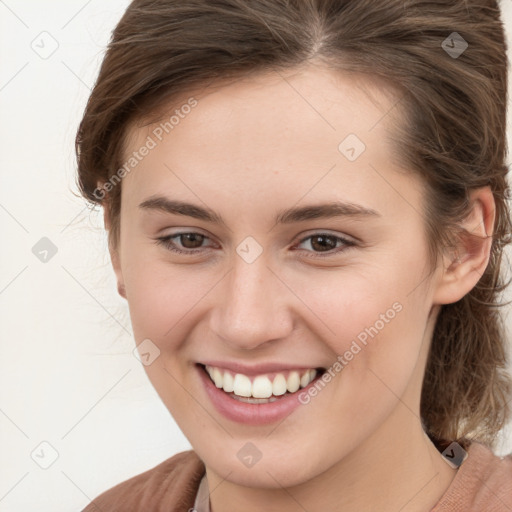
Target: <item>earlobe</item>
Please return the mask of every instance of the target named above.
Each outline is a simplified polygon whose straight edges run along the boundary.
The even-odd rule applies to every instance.
[[[109,242],[109,250],[113,267],[117,282],[117,290],[120,296],[127,299],[126,290],[123,277],[118,250],[112,246]]]
[[[443,270],[434,297],[434,304],[448,304],[456,302],[462,298],[474,288],[487,268],[491,251],[495,218],[495,201],[491,190],[488,186],[472,191],[470,199],[471,209],[470,213],[463,222],[459,224],[461,230],[459,238],[456,244],[455,252],[443,257]]]
[[[109,232],[109,251],[114,272],[116,276],[117,284],[117,290],[120,296],[127,299],[126,290],[122,273],[120,260],[118,248],[113,246],[113,241],[110,235],[110,231],[112,225],[110,217],[110,213],[107,202],[103,204],[104,222],[105,230]]]
[[[126,289],[124,284],[123,284],[118,281],[117,286],[117,288],[119,295],[126,299],[127,299],[126,293]]]

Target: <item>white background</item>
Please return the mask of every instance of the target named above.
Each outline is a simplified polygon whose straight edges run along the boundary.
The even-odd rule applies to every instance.
[[[74,145],[75,132],[111,32],[129,2],[125,0],[55,0],[44,2],[33,0],[0,0],[0,217],[1,237],[0,266],[0,512],[24,511],[54,512],[80,510],[100,492],[159,463],[177,452],[191,448],[151,386],[141,366],[132,353],[134,346],[126,303],[117,293],[100,212],[87,210],[83,199],[76,197]],[[31,249],[42,237],[48,237],[59,250],[48,263],[41,263]],[[54,54],[43,60],[33,49],[44,38],[46,51],[59,44]],[[47,469],[42,469],[30,456],[42,463],[51,461],[52,449],[39,443],[46,441],[58,452],[58,459]],[[503,9],[510,41],[512,1],[505,0]],[[498,453],[512,452],[512,435],[505,433]],[[511,307],[503,311],[512,327]]]

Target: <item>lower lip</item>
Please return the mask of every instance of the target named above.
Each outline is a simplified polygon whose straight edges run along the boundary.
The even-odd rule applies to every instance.
[[[252,404],[239,401],[233,398],[221,389],[217,388],[211,380],[202,366],[198,365],[197,367],[206,391],[216,409],[229,420],[242,424],[259,425],[270,424],[282,420],[290,414],[298,407],[302,404],[297,397],[303,392],[305,392],[317,382],[318,376],[307,386],[292,394],[288,394],[273,402],[258,404]]]

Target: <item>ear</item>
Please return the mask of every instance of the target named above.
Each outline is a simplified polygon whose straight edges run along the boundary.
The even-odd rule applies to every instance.
[[[108,200],[103,203],[104,223],[105,228],[109,233],[109,251],[114,272],[116,276],[118,293],[124,298],[127,299],[126,290],[122,273],[120,261],[120,257],[118,247],[114,247],[114,246],[110,237],[111,224],[110,211],[108,204]]]
[[[443,271],[439,279],[433,299],[434,304],[450,304],[458,301],[473,289],[480,279],[488,265],[492,243],[495,218],[495,202],[490,186],[473,190],[470,195],[471,212],[459,225],[463,230],[456,245],[455,254],[443,255]]]

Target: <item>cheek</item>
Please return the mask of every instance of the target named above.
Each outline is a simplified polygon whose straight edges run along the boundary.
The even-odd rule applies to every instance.
[[[153,255],[148,250],[145,256],[141,250],[141,254],[132,253],[124,261],[123,276],[126,287],[131,319],[136,340],[147,338],[154,339],[155,343],[159,344],[164,341],[168,345],[176,338],[175,333],[181,325],[186,323],[187,315],[194,314],[194,306],[200,303],[209,289],[215,285],[215,276],[211,277],[211,272],[205,272],[187,265],[172,265]]]
[[[181,428],[187,433],[190,429],[186,422],[191,413],[195,415],[195,422],[205,422],[201,411],[190,407],[190,395],[183,390],[188,388],[190,368],[179,363],[193,327],[192,322],[197,306],[207,291],[208,281],[205,275],[199,276],[188,267],[173,266],[148,255],[131,253],[124,261],[123,275],[126,287],[131,321],[136,344],[148,339],[157,347],[158,355],[150,364],[143,366],[154,388]]]
[[[409,386],[414,385],[416,372],[421,371],[419,364],[424,321],[419,312],[421,308],[415,307],[410,300],[393,301],[397,295],[393,293],[371,301],[355,296],[346,301],[344,311],[333,309],[330,319],[337,336],[324,337],[324,341],[337,356],[329,369],[333,377],[325,386],[325,393],[321,388],[317,396],[305,397],[305,401],[316,401],[319,405],[315,407],[316,421],[321,425],[337,425],[334,429],[324,429],[325,441],[338,447],[340,436],[353,440],[366,436],[381,425],[399,404],[399,400],[405,400]]]
[[[358,408],[381,408],[380,399],[395,401],[395,395],[401,396],[417,370],[422,371],[417,365],[420,356],[429,307],[429,298],[421,286],[411,293],[417,283],[409,276],[420,276],[420,260],[417,256],[409,255],[398,261],[386,263],[356,271],[348,270],[316,279],[314,287],[305,281],[296,288],[300,297],[307,297],[307,304],[314,313],[316,332],[336,356],[331,367],[337,383],[336,389],[340,396],[335,402],[343,409],[344,405],[358,403]]]
[[[308,318],[317,333],[328,342],[336,354],[342,354],[350,349],[353,341],[370,350],[386,340],[394,345],[405,343],[404,337],[422,338],[422,329],[426,316],[428,297],[417,292],[411,293],[417,283],[408,276],[420,274],[417,257],[412,255],[400,261],[386,261],[381,258],[379,264],[370,264],[341,268],[333,272],[323,272],[319,271],[315,274],[303,275],[290,273],[286,277],[287,282],[294,283],[293,290],[305,303],[309,312],[304,308],[304,318]]]

